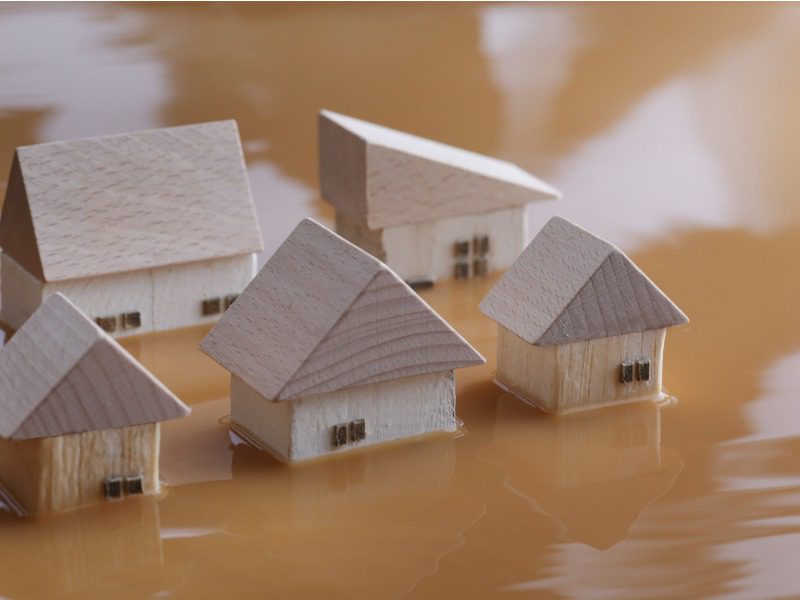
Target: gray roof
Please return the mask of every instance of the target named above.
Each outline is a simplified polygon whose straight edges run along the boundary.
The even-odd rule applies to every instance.
[[[484,358],[384,264],[313,220],[305,219],[295,229],[202,342],[201,349],[264,396],[273,400],[285,400],[408,376],[454,369],[484,363]]]
[[[260,251],[263,245],[252,199],[236,122],[229,120],[69,141],[24,146],[17,149],[0,224],[0,246],[35,276],[47,282],[178,264]]]
[[[190,413],[189,408],[60,293],[49,297],[0,350],[0,436],[19,440],[125,427],[177,418]]]
[[[555,345],[663,328],[688,323],[688,318],[635,264],[616,247],[563,218],[553,217],[542,229],[480,304],[481,311],[529,343],[539,345]]]

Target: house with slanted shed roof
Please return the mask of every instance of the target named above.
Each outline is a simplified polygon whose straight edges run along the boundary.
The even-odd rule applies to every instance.
[[[188,415],[190,410],[111,338],[61,294],[51,295],[0,351],[0,480],[7,494],[27,513],[63,510],[84,505],[103,497],[116,498],[128,494],[154,493],[159,490],[159,422]]]
[[[619,249],[565,219],[555,217],[548,222],[480,304],[481,311],[498,323],[497,369],[496,381],[502,386],[546,411],[565,412],[606,404],[659,396],[661,392],[663,352],[667,328],[689,322],[687,316]]]
[[[216,320],[256,273],[255,253],[263,248],[235,121],[222,121],[102,137],[19,147],[14,157],[0,223],[0,246],[2,250],[2,320],[17,329],[51,293],[62,292],[105,330],[116,336],[188,326]]]
[[[524,248],[527,237],[526,204],[558,199],[560,192],[513,164],[329,111],[322,110],[318,117],[320,181],[322,196],[336,207],[336,232],[384,262],[404,280],[422,285],[447,277],[466,278],[484,275],[509,266]]]
[[[456,431],[454,369],[482,364],[485,359],[383,263],[310,219],[301,222],[202,342],[201,349],[231,372],[231,414],[234,431],[257,447],[269,450],[282,460],[290,462],[435,431]]]

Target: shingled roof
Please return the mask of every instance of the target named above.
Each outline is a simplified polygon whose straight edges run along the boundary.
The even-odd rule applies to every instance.
[[[261,251],[262,243],[235,121],[221,121],[117,135],[18,147],[13,162],[0,224],[0,246],[10,256],[42,281],[55,281],[163,266]]]
[[[488,212],[538,201],[559,199],[558,191],[514,164],[329,111],[324,110],[319,113],[320,163],[320,182],[322,195],[340,211],[356,221],[373,229],[475,213]]]
[[[19,440],[125,427],[177,418],[187,415],[190,410],[111,338],[84,315],[60,293],[49,297],[0,351],[0,436]]]
[[[563,218],[554,217],[547,223],[483,300],[480,307],[484,313],[529,343],[543,346],[568,343],[663,328],[688,323],[688,318],[635,264],[616,247]]]
[[[202,342],[201,349],[264,396],[273,400],[285,400],[408,376],[449,370],[484,363],[484,358],[384,264],[312,220],[306,219],[300,223]]]

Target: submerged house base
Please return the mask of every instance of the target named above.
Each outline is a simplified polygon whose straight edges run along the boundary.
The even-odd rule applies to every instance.
[[[401,378],[374,384],[367,384],[333,392],[309,396],[288,401],[273,401],[264,397],[237,376],[231,376],[231,412],[234,430],[255,446],[268,450],[285,462],[296,462],[327,454],[437,431],[456,431],[454,376],[452,370]]]
[[[489,212],[450,217],[377,229],[370,229],[338,211],[336,218],[336,229],[339,234],[385,263],[400,277],[406,281],[428,280],[433,281],[453,277],[463,279],[482,276],[509,267],[524,248],[527,235],[525,206],[517,206]]]
[[[17,330],[49,296],[57,292],[63,294],[114,338],[215,322],[256,273],[256,257],[252,254],[222,258],[179,265],[60,281],[44,282],[36,278],[6,253],[0,259],[3,280],[2,293],[2,320]]]

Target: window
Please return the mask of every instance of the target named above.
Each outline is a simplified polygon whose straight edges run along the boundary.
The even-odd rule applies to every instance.
[[[481,236],[475,236],[471,241],[467,240],[460,240],[455,242],[454,247],[455,264],[454,265],[454,277],[457,279],[465,279],[471,277],[482,277],[488,274],[489,270],[489,261],[488,256],[490,248],[490,240],[488,236],[483,235]]]
[[[125,490],[128,495],[136,495],[143,494],[143,479],[141,475],[134,476],[125,478]]]
[[[348,423],[340,424],[334,426],[332,431],[333,437],[332,441],[334,447],[339,447],[347,444],[351,442],[357,442],[366,439],[366,424],[364,419],[358,419]]]
[[[348,424],[340,424],[333,427],[333,444],[336,448],[347,444],[348,438]]]
[[[646,382],[650,380],[650,360],[645,358],[646,359],[639,359],[636,363],[636,376],[637,380]]]
[[[454,271],[454,275],[455,279],[465,279],[469,277],[469,263],[464,261],[460,261],[455,263]]]
[[[619,377],[621,383],[626,384],[633,382],[634,378],[634,367],[633,362],[627,361],[620,364]]]
[[[646,382],[650,381],[651,375],[651,362],[649,358],[645,357],[636,360],[635,363],[631,361],[626,361],[620,364],[619,377],[621,383],[626,384],[631,383],[635,380],[641,382]]]
[[[489,236],[476,236],[473,241],[473,251],[475,255],[479,257],[483,257],[487,255],[489,251]]]
[[[238,298],[238,294],[229,294],[231,295],[227,295],[224,299],[224,310],[227,311],[230,307],[237,299]]]
[[[112,333],[116,331],[117,327],[117,316],[107,316],[105,317],[97,317],[95,320],[96,324],[104,331],[108,333]]]
[[[468,241],[465,240],[455,241],[454,254],[457,258],[465,258],[469,256],[470,245]]]
[[[202,301],[202,316],[209,316],[221,313],[221,300],[218,296],[214,298],[207,298]]]
[[[365,419],[359,419],[350,423],[350,437],[353,442],[364,440],[366,438],[366,434]]]
[[[105,482],[104,486],[106,498],[113,499],[121,498],[123,494],[123,481],[121,477],[109,477]]]
[[[201,310],[202,316],[211,316],[216,315],[228,310],[233,303],[237,300],[239,294],[229,294],[222,297],[214,297],[203,299],[201,302]]]
[[[122,314],[120,318],[122,326],[124,330],[139,328],[141,325],[141,316],[139,312],[131,312]]]

